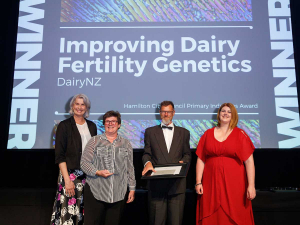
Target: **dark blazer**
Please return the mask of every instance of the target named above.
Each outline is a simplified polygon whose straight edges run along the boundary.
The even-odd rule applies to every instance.
[[[169,154],[168,152],[163,133],[161,125],[147,128],[145,132],[145,142],[144,153],[142,158],[144,166],[147,161],[151,161],[154,166],[158,164],[163,164],[178,163],[180,160],[186,163],[190,163],[191,159],[191,155],[189,142],[190,138],[190,132],[184,128],[174,126],[174,131],[173,138]],[[172,194],[185,193],[186,187],[186,178],[181,178],[177,179],[170,179],[148,180],[148,190],[155,192],[166,192],[171,195]]]
[[[66,162],[68,169],[80,169],[80,163],[82,152],[82,143],[80,134],[77,127],[73,115],[71,117],[65,120],[60,122],[57,128],[56,134],[55,147],[55,163],[59,164],[62,162]],[[97,129],[96,124],[88,120],[86,120],[90,133],[92,137],[97,135]]]

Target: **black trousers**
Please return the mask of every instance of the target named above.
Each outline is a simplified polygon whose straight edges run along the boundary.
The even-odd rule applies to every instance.
[[[90,186],[86,183],[84,191],[84,225],[119,225],[121,221],[121,218],[125,204],[125,200],[120,201],[115,203],[108,203],[95,199],[90,189]]]
[[[184,207],[185,201],[185,193],[170,195],[164,192],[154,192],[148,191],[148,199],[149,221],[149,225],[180,225],[182,224]]]

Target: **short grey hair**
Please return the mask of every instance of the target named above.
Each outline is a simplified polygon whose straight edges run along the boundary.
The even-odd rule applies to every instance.
[[[69,111],[70,115],[74,115],[73,106],[75,102],[76,99],[78,98],[83,99],[83,101],[87,109],[84,115],[83,114],[84,118],[88,118],[89,116],[90,109],[91,105],[89,98],[84,94],[78,94],[74,96],[70,102],[70,109]]]

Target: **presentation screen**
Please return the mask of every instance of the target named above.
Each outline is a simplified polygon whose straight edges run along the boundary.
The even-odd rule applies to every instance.
[[[29,0],[20,1],[18,30],[9,133],[7,149],[47,149],[55,147],[55,134],[58,123],[69,117],[70,101],[73,96],[80,93],[87,95],[91,102],[91,111],[89,119],[97,125],[99,135],[105,131],[102,121],[103,114],[111,109],[121,112],[122,122],[119,134],[131,141],[133,148],[140,149],[144,148],[144,133],[146,128],[160,124],[159,105],[163,100],[172,100],[175,105],[174,124],[189,130],[191,135],[190,142],[191,148],[196,148],[200,138],[206,130],[217,125],[216,115],[221,103],[232,102],[237,109],[239,116],[238,126],[248,134],[256,148],[294,148],[300,145],[299,117],[291,21],[290,4],[288,0],[155,0]]]

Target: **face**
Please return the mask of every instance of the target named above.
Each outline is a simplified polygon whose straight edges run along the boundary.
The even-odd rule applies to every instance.
[[[118,123],[117,117],[108,117],[107,119],[106,117],[105,124],[105,132],[109,134],[113,134],[117,133],[117,132],[121,125],[119,124]]]
[[[75,102],[74,103],[72,109],[73,107],[74,115],[78,117],[83,117],[83,116],[85,113],[87,109],[85,104],[84,103],[83,99],[79,98],[76,98]]]
[[[160,115],[163,123],[167,125],[169,125],[172,121],[173,116],[175,115],[175,111],[172,106],[173,105],[169,105],[167,106],[162,106],[160,110]]]
[[[220,113],[220,117],[219,115],[221,123],[230,123],[231,119],[231,110],[228,106],[224,106],[221,110]]]

